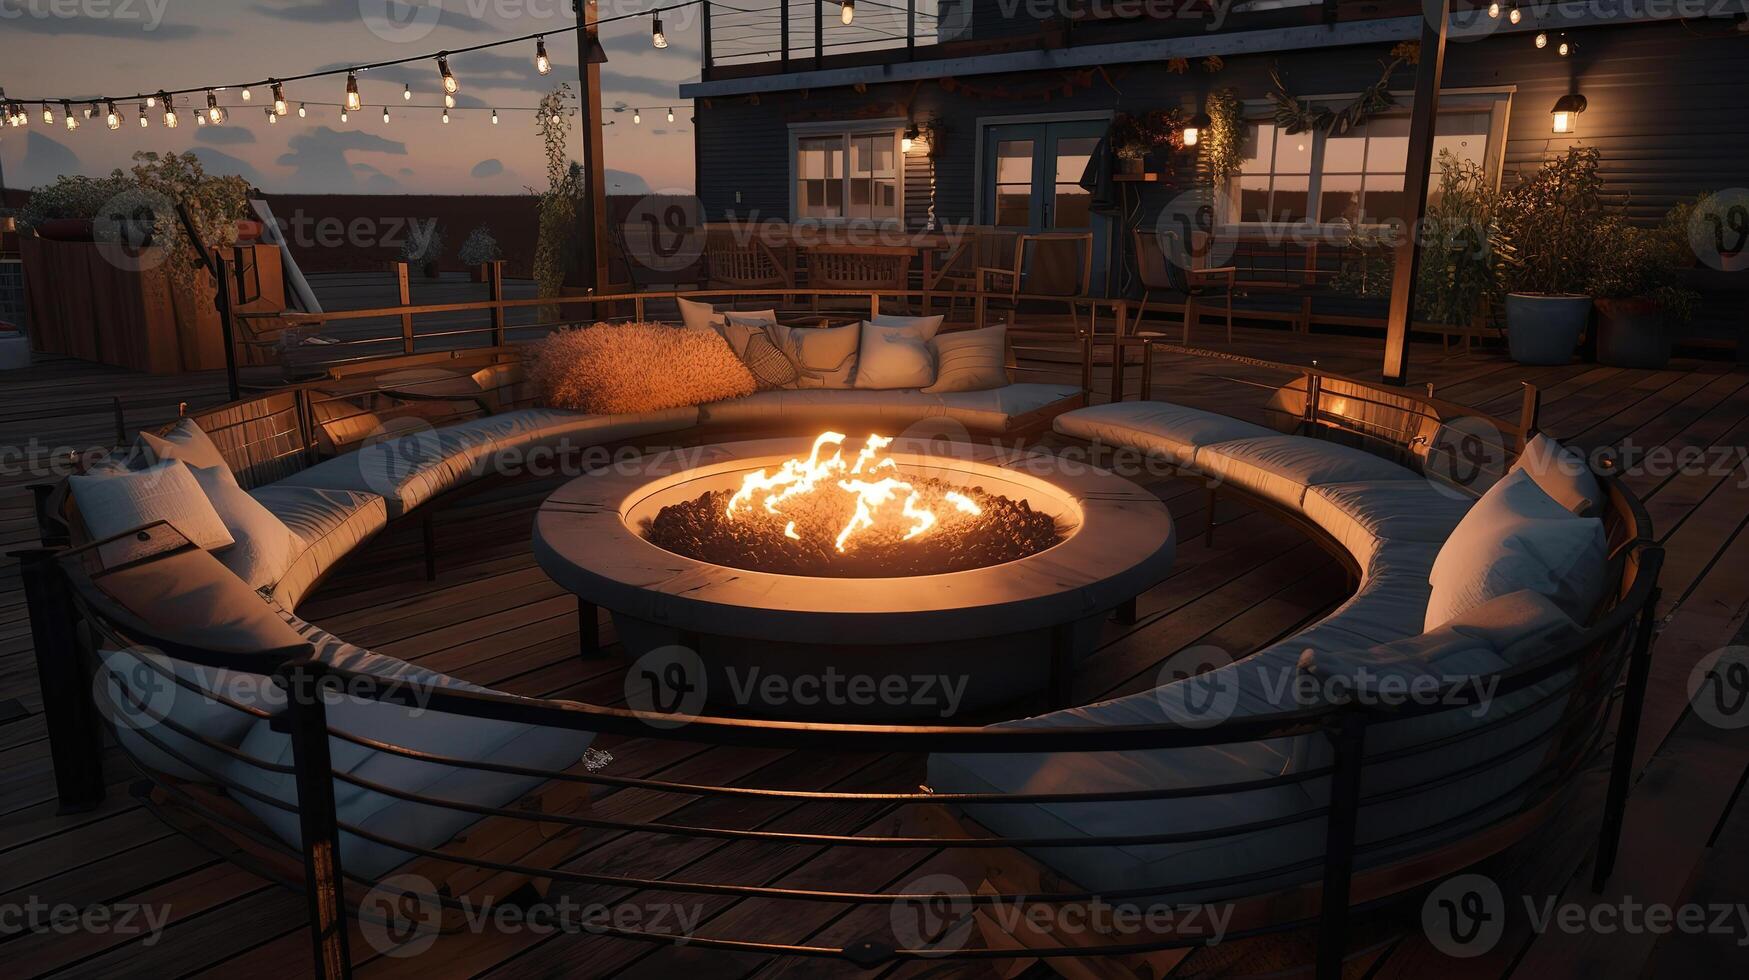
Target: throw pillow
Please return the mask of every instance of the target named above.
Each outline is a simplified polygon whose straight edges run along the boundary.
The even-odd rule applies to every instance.
[[[987,390],[1003,387],[1009,383],[1006,362],[1006,326],[997,326],[978,330],[953,332],[936,336],[929,343],[935,358],[937,371],[935,383],[923,390],[928,393],[944,393]]]
[[[232,483],[236,481],[224,456],[206,433],[191,419],[183,418],[162,436],[142,431],[137,438],[135,458],[140,462],[147,465],[173,459],[185,461],[190,467],[221,467]]]
[[[1582,455],[1539,433],[1530,439],[1511,469],[1526,471],[1540,488],[1552,498],[1579,516],[1598,516],[1604,498],[1602,490]]]
[[[921,328],[914,326],[882,326],[865,320],[861,325],[860,347],[854,385],[858,389],[913,389],[926,387],[935,383],[935,364],[927,340],[921,336]]]
[[[719,328],[723,326],[727,312],[733,312],[744,319],[766,322],[776,322],[775,309],[748,311],[718,311],[712,304],[676,297],[676,302],[679,308],[684,326],[694,328]]]
[[[657,323],[597,324],[592,327],[558,332],[539,344],[529,372],[549,406],[600,414],[625,414],[657,411],[744,396],[757,390],[756,380],[719,333],[711,329],[677,328]]]
[[[750,334],[742,351],[742,360],[754,377],[761,391],[793,386],[799,376],[796,366],[762,328]]]
[[[165,520],[193,544],[210,551],[230,547],[235,541],[185,462],[171,458],[137,471],[68,477],[79,515],[91,537],[102,540]]]
[[[916,317],[885,314],[875,314],[869,321],[879,326],[888,327],[910,327],[916,329],[923,340],[928,341],[937,335],[945,318],[943,315]]]
[[[302,548],[302,541],[277,517],[228,477],[228,472],[219,467],[196,467],[191,469],[197,482],[236,543],[216,556],[222,564],[254,589],[269,588],[279,581]]]
[[[774,323],[767,328],[772,339],[796,367],[798,374],[794,387],[805,389],[843,389],[852,387],[856,372],[861,331],[861,324],[853,324],[829,328],[801,327],[793,328]]]
[[[1601,520],[1577,517],[1545,493],[1522,469],[1502,479],[1476,502],[1438,552],[1429,577],[1431,589],[1423,626],[1430,631],[1497,597],[1526,589],[1542,594],[1575,621],[1584,623],[1606,587],[1607,543]]]

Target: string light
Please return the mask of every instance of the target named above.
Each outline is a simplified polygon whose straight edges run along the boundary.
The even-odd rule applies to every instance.
[[[386,124],[390,122],[390,115],[388,107],[385,105],[382,112],[382,121]]]
[[[241,90],[240,94],[241,98],[244,102],[249,102],[252,98],[252,94],[251,90],[248,86],[244,86]]]
[[[652,46],[657,49],[664,49],[669,45],[664,32],[661,17],[661,12],[659,8],[653,15],[652,28]]]
[[[270,125],[276,125],[278,121],[279,116],[272,107],[264,107],[265,114]]]
[[[447,53],[438,55],[437,61],[445,93],[453,94],[459,90],[459,83],[453,74],[447,61]]]
[[[82,117],[87,120],[91,119],[96,112],[96,103],[92,103],[82,108]]]
[[[143,129],[149,127],[149,121],[147,113],[147,106],[145,102],[139,104],[138,115],[138,126]]]
[[[285,98],[282,82],[274,81],[271,86],[273,98],[273,111],[275,115],[280,116],[286,115],[288,111],[288,104]]]
[[[157,100],[155,96],[148,95],[144,102],[145,108],[155,108]]]
[[[52,110],[48,104],[44,102],[42,113],[42,119],[45,124],[52,125],[54,121]]]
[[[404,84],[404,88],[402,96],[404,101],[410,101],[412,98],[412,94],[410,88],[410,83]]]
[[[349,113],[343,106],[338,117],[343,124],[349,120]]]
[[[534,63],[538,73],[542,75],[549,74],[553,68],[544,43],[544,38],[536,38],[537,45]]]
[[[207,106],[206,115],[212,123],[217,123],[221,121],[222,117],[222,111],[218,104],[216,94],[211,88],[206,91],[206,102]]]
[[[1518,3],[1514,0],[1510,7],[1508,14],[1508,19],[1509,23],[1516,25],[1520,23],[1522,19],[1522,12],[1519,7]]]
[[[641,114],[637,109],[633,109],[633,122],[635,126],[641,124]]]
[[[177,128],[179,121],[174,105],[174,100],[167,93],[161,92],[159,98],[164,104],[163,122],[166,128],[172,129]]]
[[[1547,46],[1548,40],[1546,33],[1540,32],[1535,37],[1534,41],[1536,49],[1542,49]]]
[[[1558,54],[1562,57],[1567,57],[1577,47],[1564,39],[1564,34],[1558,48]]]
[[[499,118],[497,113],[494,108],[491,115],[491,122],[494,126],[499,124]]]
[[[208,123],[208,117],[204,114],[196,113],[194,117],[197,126],[202,127],[206,126]]]
[[[111,99],[107,104],[106,124],[109,129],[113,131],[119,129],[121,125],[121,117],[116,107],[115,103]]]
[[[305,118],[307,115],[307,109],[305,103],[300,102],[300,104],[297,113],[300,118]]]
[[[361,100],[355,71],[349,71],[347,76],[345,97],[344,102],[346,109],[355,111],[361,108]]]
[[[1501,12],[1500,4],[1495,0],[1495,2],[1491,2],[1487,9],[1488,16],[1492,19],[1498,19]]]
[[[62,102],[64,122],[66,129],[70,131],[78,129],[79,121],[72,111],[70,103],[64,101]]]
[[[446,109],[456,107],[456,100],[454,95],[446,93],[444,96],[444,105]]]
[[[446,125],[450,122],[450,115],[447,109],[441,115],[441,122]]]
[[[855,15],[855,5],[854,0],[841,0],[841,23],[845,25],[852,25]]]

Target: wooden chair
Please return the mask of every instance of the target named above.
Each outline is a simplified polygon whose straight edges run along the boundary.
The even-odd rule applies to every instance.
[[[949,292],[947,318],[952,319],[959,300],[953,293],[975,293],[978,289],[978,269],[982,267],[999,268],[1012,268],[1019,233],[986,226],[966,227],[951,246],[930,282],[925,283],[925,288],[933,292]],[[925,313],[929,314],[932,298],[925,297]]]
[[[1138,333],[1154,333],[1139,331],[1141,317],[1146,314],[1149,301],[1155,292],[1168,292],[1183,303],[1183,344],[1189,345],[1191,328],[1200,318],[1202,304],[1209,300],[1224,302],[1228,344],[1233,342],[1233,297],[1236,273],[1235,267],[1199,268],[1195,266],[1195,257],[1184,248],[1183,240],[1176,231],[1149,232],[1139,228],[1134,231],[1135,254],[1144,291],[1136,316]],[[1207,241],[1206,233],[1192,232],[1204,237],[1192,240],[1200,246]]]
[[[707,229],[704,252],[705,272],[709,287],[715,289],[748,289],[795,288],[794,272],[790,262],[751,231],[739,232],[726,228]]]
[[[1006,267],[981,266],[977,269],[979,292],[1005,294],[1000,298],[1018,315],[1021,300],[1056,300],[1066,303],[1076,332],[1080,331],[1078,306],[1086,301],[1091,282],[1093,237],[1091,232],[1067,233],[1021,234],[1017,239],[1011,264]],[[980,325],[984,324],[988,297],[980,294],[977,318]],[[1090,332],[1095,314],[1090,302]]]
[[[832,246],[814,246],[807,251],[808,267],[808,286],[813,289],[878,290],[905,290],[909,288],[910,268],[918,250],[908,246]],[[819,309],[820,297],[816,294],[812,299],[812,309]]]

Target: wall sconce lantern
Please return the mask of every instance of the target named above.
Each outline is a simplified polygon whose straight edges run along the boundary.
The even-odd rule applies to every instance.
[[[920,137],[920,127],[913,122],[903,133],[901,141],[901,147],[902,153],[910,153],[916,140]]]
[[[1212,121],[1206,113],[1199,112],[1188,119],[1182,131],[1182,144],[1187,148],[1199,145],[1201,132],[1205,130],[1210,126]]]
[[[1582,95],[1573,92],[1558,99],[1552,110],[1552,132],[1561,135],[1573,135],[1576,130],[1576,117],[1586,109],[1588,100]]]

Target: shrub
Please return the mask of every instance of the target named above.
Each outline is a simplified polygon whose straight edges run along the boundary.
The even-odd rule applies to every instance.
[[[77,175],[61,175],[54,182],[33,189],[29,199],[18,215],[21,224],[33,229],[45,221],[61,219],[87,220],[96,218],[105,203],[136,188],[136,183],[117,168],[109,177],[94,178]]]
[[[1416,292],[1416,318],[1423,321],[1467,326],[1482,308],[1498,296],[1500,287],[1501,199],[1481,165],[1442,150],[1438,162],[1440,174],[1436,195],[1426,211],[1421,243],[1421,259]]]
[[[492,234],[488,226],[483,224],[470,231],[459,250],[458,257],[463,264],[469,266],[476,266],[501,259],[502,251]]]
[[[408,264],[420,266],[439,261],[442,255],[445,243],[445,239],[442,229],[434,220],[426,228],[422,234],[416,222],[402,243],[399,254],[399,260]]]
[[[1594,146],[1573,146],[1564,156],[1551,160],[1529,175],[1520,174],[1515,182],[1501,197],[1500,220],[1506,248],[1500,251],[1504,285],[1507,291],[1544,294],[1581,294],[1588,288],[1593,275],[1593,262],[1608,245],[1605,236],[1605,215],[1601,199],[1603,183],[1599,170],[1600,153]]]

